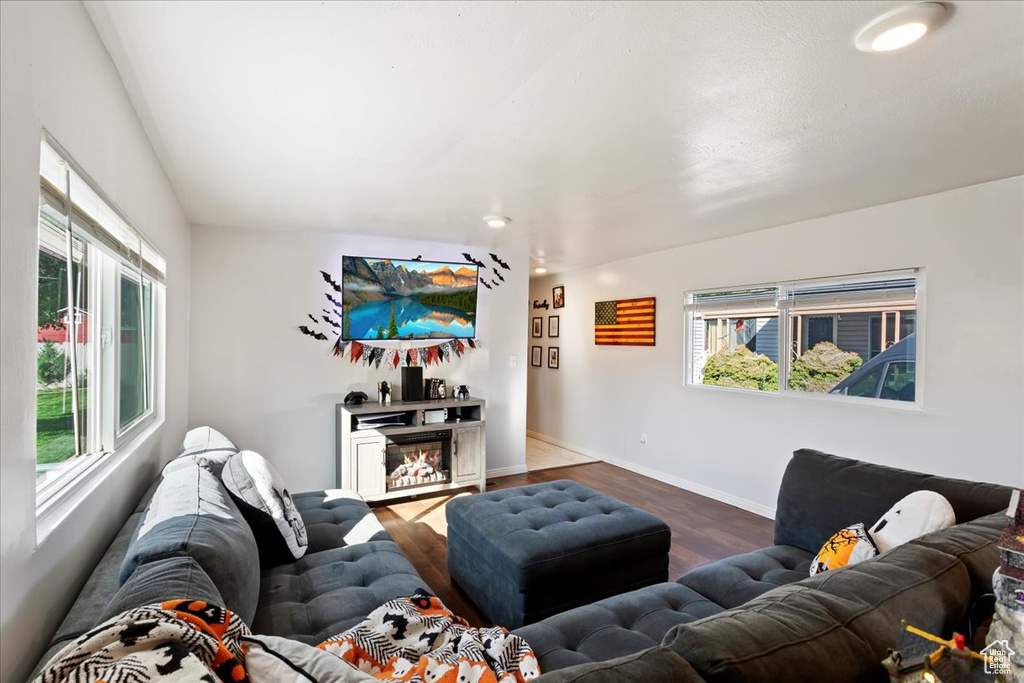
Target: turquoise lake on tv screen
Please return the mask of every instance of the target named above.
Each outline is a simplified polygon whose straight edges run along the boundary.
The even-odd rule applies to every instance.
[[[396,323],[399,331],[399,338],[415,338],[448,337],[471,338],[475,336],[475,321],[463,311],[426,304],[408,297],[389,300],[384,300],[364,303],[349,309],[350,339],[378,339],[378,330],[383,330],[386,337],[391,315],[391,306],[394,305]]]

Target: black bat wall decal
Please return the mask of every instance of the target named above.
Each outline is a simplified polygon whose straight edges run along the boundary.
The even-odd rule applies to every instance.
[[[494,286],[500,286],[500,284],[497,280],[493,280],[492,278],[491,282],[492,282]]]
[[[468,253],[463,252],[462,255],[466,258],[468,262],[472,263],[478,267],[486,267],[486,264],[482,261],[477,260]]]
[[[507,270],[511,270],[507,262],[503,261],[494,253],[490,253],[490,255],[494,261],[500,265],[503,269]]]
[[[307,314],[308,318],[313,322],[315,323],[319,323],[319,321],[313,315],[309,314]]]
[[[481,277],[480,281],[484,286],[485,287],[490,290],[492,287],[487,281],[482,278]]]
[[[330,274],[325,271],[320,271],[325,281],[326,282],[331,285],[335,292],[341,292],[342,290],[341,286],[336,283],[333,279]]]
[[[418,255],[418,256],[410,260],[415,261],[422,261],[422,255]]]
[[[303,325],[304,326],[299,326],[299,331],[305,335],[310,336],[317,340],[326,340],[329,338],[322,333],[311,330],[307,326]]]
[[[321,309],[323,313],[324,313],[328,315],[334,315],[340,318],[341,314],[336,311],[332,311],[325,309]]]
[[[341,308],[343,307],[343,304],[339,301],[333,298],[330,293],[325,293],[326,298],[336,307]]]
[[[502,275],[498,270],[497,268],[492,268],[493,271],[498,278],[501,282],[505,282],[505,279]]]
[[[325,315],[326,316],[322,316],[323,320],[328,324],[337,329],[341,327],[342,326],[338,323],[332,320],[327,316]]]

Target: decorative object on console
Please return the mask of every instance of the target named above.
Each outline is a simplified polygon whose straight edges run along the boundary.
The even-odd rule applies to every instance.
[[[454,387],[453,397],[460,400],[465,400],[470,397],[470,393],[468,385],[461,384]]]
[[[625,345],[654,346],[656,322],[655,297],[595,302],[594,332],[596,345]]]
[[[541,346],[531,346],[531,366],[536,367],[542,367],[543,354],[543,350]]]
[[[445,382],[443,379],[429,378],[426,381],[426,398],[429,400],[443,399],[447,397]]]
[[[553,308],[557,309],[565,307],[564,286],[560,285],[553,288],[552,292]]]
[[[305,525],[280,475],[264,457],[252,451],[241,451],[230,458],[224,468],[221,479],[251,527],[261,547],[261,563],[274,562],[289,555],[294,559],[299,559],[305,554],[308,543]]]
[[[548,367],[552,369],[558,369],[559,365],[559,347],[549,347],[548,352]]]
[[[953,526],[957,521],[952,507],[946,498],[934,491],[915,491],[900,500],[873,525],[869,531],[870,536],[879,552],[885,552],[897,546],[928,533]]]
[[[543,335],[543,319],[540,317],[534,317],[532,320],[532,327],[531,336],[534,338],[541,338]]]
[[[378,392],[378,402],[386,404],[391,403],[391,395],[392,391],[388,381],[382,381],[377,384]]]
[[[559,316],[553,315],[548,317],[548,337],[555,338],[559,337]]]
[[[819,573],[844,566],[852,565],[873,557],[879,553],[867,533],[863,522],[845,527],[827,540],[811,563],[809,574],[813,576]]]

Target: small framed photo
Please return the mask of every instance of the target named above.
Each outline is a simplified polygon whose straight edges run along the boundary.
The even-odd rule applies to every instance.
[[[543,336],[543,319],[540,317],[533,317],[532,320],[532,338],[539,338]]]
[[[559,365],[559,347],[548,347],[548,367],[554,369],[558,369]]]
[[[548,316],[548,336],[554,338],[559,337],[559,316]]]
[[[541,346],[531,346],[531,366],[536,367],[542,367],[543,352]]]
[[[565,304],[564,295],[564,286],[560,285],[553,288],[553,308],[556,309],[563,308]]]

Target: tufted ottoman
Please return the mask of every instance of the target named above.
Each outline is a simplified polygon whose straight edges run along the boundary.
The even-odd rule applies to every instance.
[[[670,527],[652,515],[568,479],[455,498],[446,505],[448,565],[450,576],[471,598],[492,623],[512,629],[595,600],[667,580]]]

